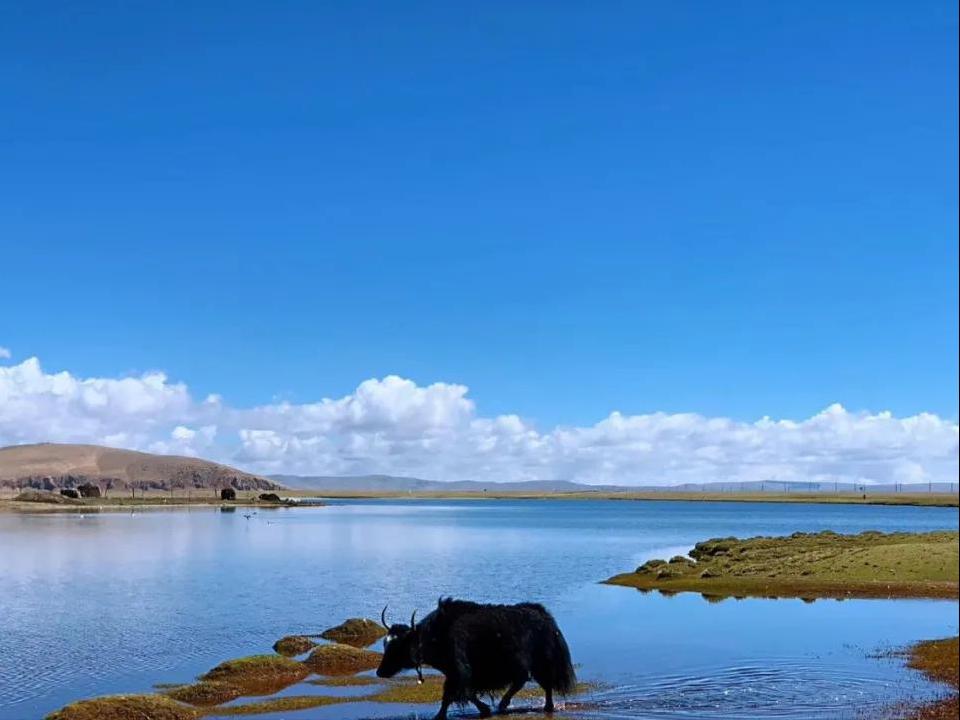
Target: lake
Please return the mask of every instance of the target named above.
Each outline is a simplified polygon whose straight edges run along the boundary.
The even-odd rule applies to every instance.
[[[541,601],[553,611],[569,642],[580,679],[600,681],[593,718],[850,718],[903,697],[925,699],[938,690],[897,660],[872,657],[882,650],[958,632],[956,601],[864,601],[733,600],[713,604],[692,593],[668,597],[597,583],[648,559],[687,552],[696,541],[716,536],[774,534],[831,529],[839,532],[958,529],[958,510],[947,508],[740,503],[594,501],[332,501],[327,507],[225,512],[212,508],[89,513],[0,514],[0,719],[32,720],[74,699],[108,693],[149,691],[155,682],[186,682],[224,659],[265,652],[284,634],[317,632],[350,616],[376,617],[388,602],[390,619],[406,622],[415,607],[422,618],[442,594],[496,602]],[[358,703],[277,715],[292,718],[431,717],[435,709]]]

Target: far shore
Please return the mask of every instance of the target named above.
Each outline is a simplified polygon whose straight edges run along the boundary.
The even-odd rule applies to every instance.
[[[673,490],[625,492],[599,491],[555,492],[485,491],[435,491],[417,492],[339,491],[281,489],[276,492],[282,497],[294,500],[452,500],[608,500],[631,501],[721,502],[920,506],[929,507],[959,507],[958,494],[918,492],[881,494],[752,492],[690,492]],[[7,489],[0,492],[0,511],[46,511],[111,510],[144,507],[155,508],[196,507],[284,507],[276,503],[266,503],[256,499],[259,492],[239,491],[235,501],[222,501],[212,490],[198,490],[185,495],[159,491],[138,492],[133,496],[122,490],[114,490],[106,497],[82,499],[81,504],[62,505],[34,502],[15,502],[16,492]]]
[[[958,493],[932,493],[924,492],[877,494],[831,493],[739,492],[686,492],[667,489],[662,491],[584,491],[566,492],[476,491],[381,492],[375,491],[288,491],[293,496],[339,499],[426,499],[471,500],[483,499],[578,500],[590,499],[603,500],[645,501],[726,502],[761,502],[827,504],[880,505],[901,505],[943,507],[959,507]]]

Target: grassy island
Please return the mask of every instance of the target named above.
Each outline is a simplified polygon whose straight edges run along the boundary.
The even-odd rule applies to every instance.
[[[721,538],[698,543],[688,556],[648,561],[632,572],[614,576],[604,582],[647,590],[675,592],[691,591],[717,597],[876,598],[958,598],[958,532],[906,533],[884,533],[869,531],[854,536],[825,531],[817,534],[795,533],[789,537]]]

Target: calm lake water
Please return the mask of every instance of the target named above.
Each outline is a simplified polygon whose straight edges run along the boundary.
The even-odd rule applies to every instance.
[[[958,529],[957,509],[867,506],[596,501],[365,501],[331,503],[328,507],[262,510],[251,517],[210,509],[62,514],[0,514],[0,719],[32,720],[74,699],[108,693],[149,691],[156,682],[186,682],[224,659],[267,651],[284,634],[315,633],[350,616],[376,617],[386,602],[397,621],[430,611],[440,594],[497,602],[542,601],[553,611],[568,639],[581,679],[601,681],[589,718],[861,718],[895,699],[932,697],[939,690],[895,660],[871,657],[881,650],[957,632],[957,602],[732,600],[713,604],[691,593],[666,597],[596,583],[651,558],[687,552],[696,541],[715,536],[773,534],[830,529],[838,531]],[[436,708],[357,703],[272,716],[291,718],[431,717]]]

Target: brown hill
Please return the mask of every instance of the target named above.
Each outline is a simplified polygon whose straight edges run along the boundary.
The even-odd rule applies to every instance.
[[[116,488],[121,489],[166,490],[232,487],[241,490],[279,489],[283,487],[274,481],[227,466],[197,458],[159,455],[92,445],[58,444],[40,444],[0,447],[0,487],[48,489],[74,488],[89,482],[106,490]]]

